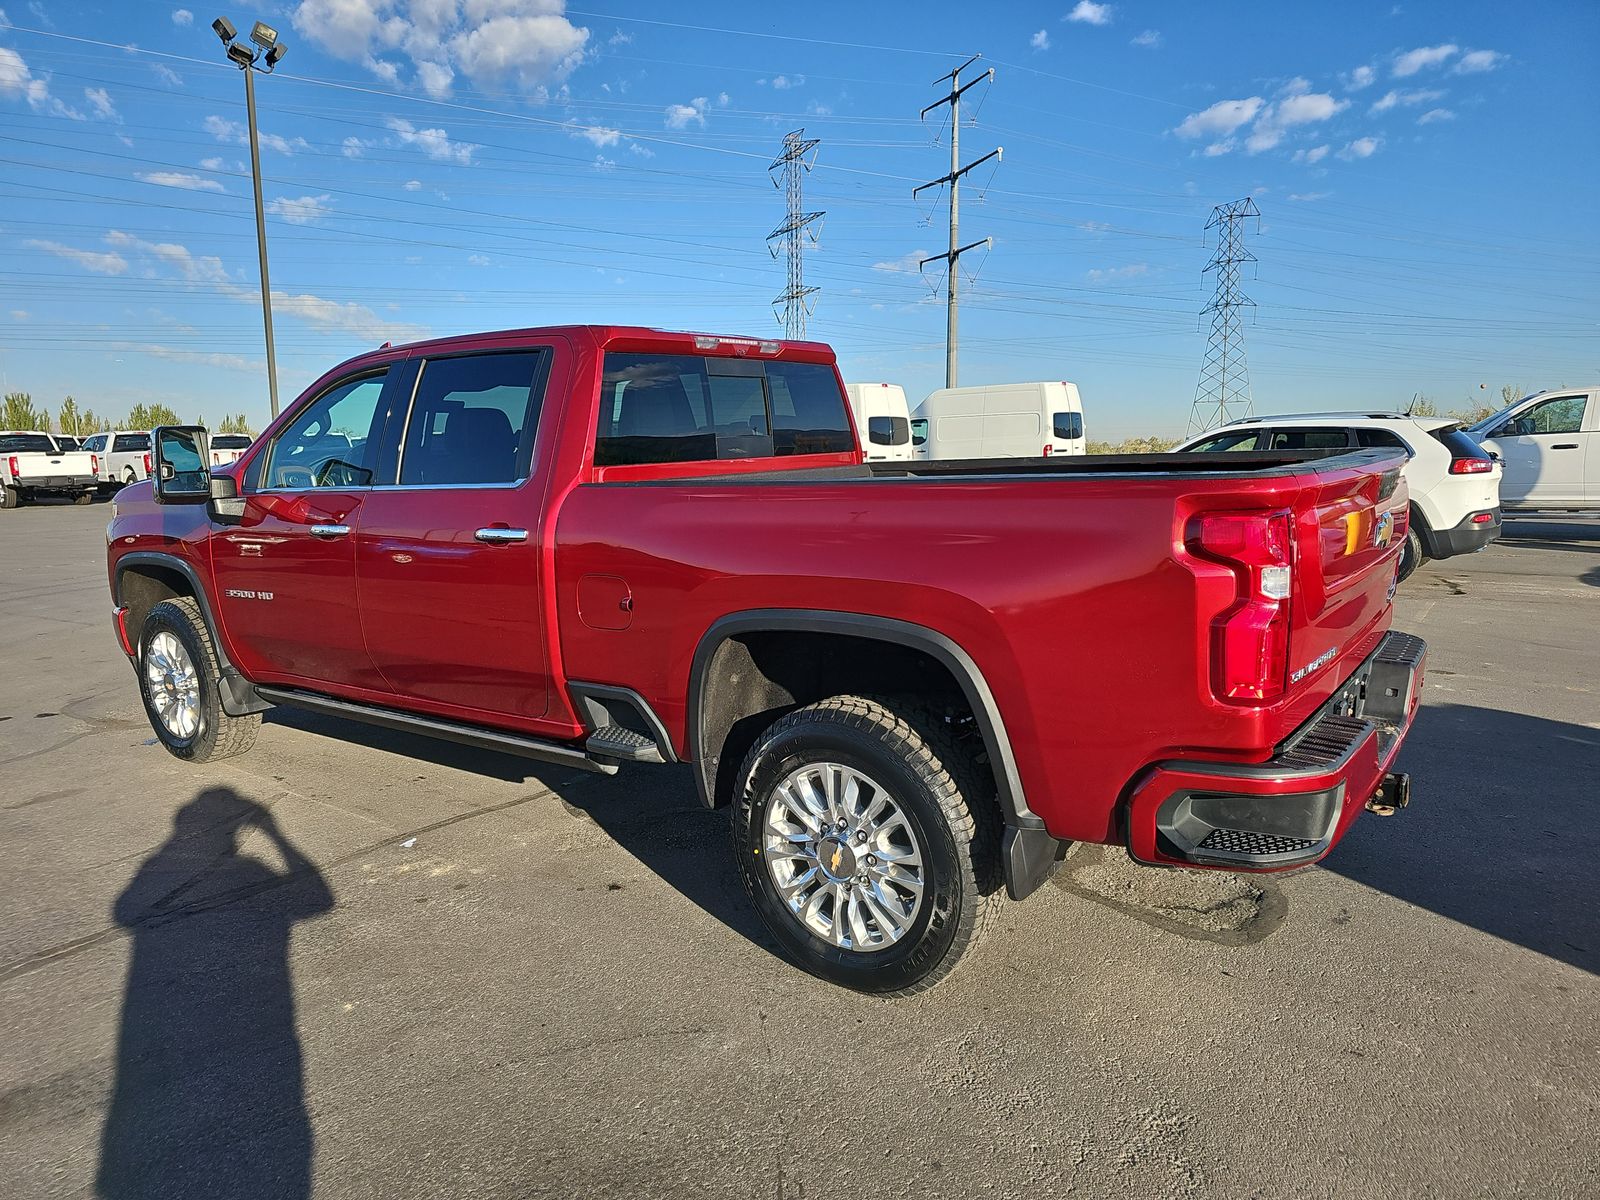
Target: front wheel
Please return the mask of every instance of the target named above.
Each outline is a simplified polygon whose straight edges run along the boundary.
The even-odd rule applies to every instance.
[[[744,885],[760,915],[792,961],[825,980],[867,993],[908,994],[930,987],[948,974],[980,934],[999,889],[999,816],[992,785],[938,717],[901,702],[842,695],[802,707],[770,726],[745,758],[732,824],[733,845]]]
[[[208,630],[195,599],[180,597],[154,605],[144,622],[139,643],[138,674],[142,698],[153,730],[170,753],[189,762],[204,762],[243,753],[253,745],[260,725],[259,713],[235,718],[224,713],[220,700],[220,669]]]

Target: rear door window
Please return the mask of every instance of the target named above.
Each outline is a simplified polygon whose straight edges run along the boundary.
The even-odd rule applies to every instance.
[[[1065,440],[1073,440],[1083,437],[1083,422],[1082,413],[1075,411],[1053,413],[1053,434],[1056,439]]]
[[[1267,449],[1276,451],[1284,450],[1338,449],[1350,445],[1349,433],[1346,429],[1306,427],[1271,430],[1268,435]]]
[[[874,416],[868,418],[868,437],[871,444],[887,446],[898,446],[907,444],[910,439],[909,421],[905,418],[889,416]]]
[[[1405,450],[1409,457],[1412,453],[1411,447],[1397,434],[1391,430],[1372,428],[1357,428],[1355,432],[1358,445],[1365,448],[1393,448]]]
[[[423,364],[403,442],[399,481],[402,486],[511,485],[529,476],[542,398],[542,351],[523,350],[428,360]]]
[[[595,464],[608,466],[704,461],[851,451],[855,448],[844,397],[833,368],[827,365],[680,355],[607,353],[598,416]]]

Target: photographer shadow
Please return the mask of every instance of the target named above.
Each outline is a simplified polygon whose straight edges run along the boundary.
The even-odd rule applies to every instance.
[[[131,933],[132,949],[122,1011],[113,1091],[102,1135],[96,1193],[119,1200],[226,1196],[242,1200],[293,1200],[310,1195],[313,1137],[304,1098],[302,1059],[288,957],[293,925],[331,910],[335,899],[319,871],[280,833],[269,810],[224,787],[203,791],[176,813],[170,839],[143,863],[114,906],[115,920]],[[282,871],[241,850],[242,839],[258,831],[282,859]]]

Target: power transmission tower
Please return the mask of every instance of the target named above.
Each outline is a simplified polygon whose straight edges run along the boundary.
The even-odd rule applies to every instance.
[[[816,245],[819,231],[813,226],[825,216],[823,211],[805,212],[803,204],[803,175],[811,169],[820,139],[805,139],[803,128],[785,135],[782,154],[768,167],[775,186],[784,190],[787,207],[786,219],[767,238],[769,250],[775,259],[782,250],[787,260],[787,287],[773,302],[774,310],[783,305],[781,320],[787,339],[803,339],[806,334],[806,320],[812,309],[811,296],[821,289],[803,285],[803,251],[806,236]]]
[[[1240,308],[1256,306],[1240,289],[1240,265],[1257,261],[1256,256],[1243,246],[1244,220],[1261,215],[1253,199],[1248,197],[1228,204],[1215,206],[1205,228],[1218,230],[1216,249],[1205,270],[1216,272],[1216,289],[1211,300],[1201,313],[1211,315],[1210,334],[1189,423],[1189,434],[1205,431],[1251,414],[1252,404]]]
[[[949,184],[949,244],[947,252],[924,259],[919,264],[919,270],[934,261],[944,261],[947,268],[947,330],[946,387],[957,387],[958,369],[958,278],[957,261],[960,255],[979,246],[992,247],[992,237],[959,246],[959,182],[961,177],[991,158],[1001,160],[1003,148],[999,148],[963,166],[959,157],[960,97],[969,89],[979,83],[994,80],[993,68],[962,86],[959,75],[982,56],[977,55],[934,82],[935,86],[949,80],[951,93],[921,110],[921,117],[946,104],[951,106],[950,174],[914,188],[913,197],[924,190]]]

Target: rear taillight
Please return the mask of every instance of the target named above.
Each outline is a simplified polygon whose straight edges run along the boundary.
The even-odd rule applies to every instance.
[[[91,453],[91,473],[97,475],[99,472],[99,463],[97,454]]]
[[[1455,475],[1464,475],[1491,472],[1495,464],[1491,459],[1481,457],[1453,458],[1449,468],[1449,473]]]
[[[9,456],[8,463],[10,475],[14,478],[19,477],[20,473],[18,463],[18,458],[15,456]]]
[[[147,478],[151,474],[151,455],[147,452],[143,454],[143,463],[144,473]]]
[[[1213,690],[1219,698],[1233,703],[1256,704],[1270,701],[1283,693],[1287,672],[1289,629],[1288,603],[1292,585],[1291,517],[1287,512],[1222,512],[1197,516],[1190,524],[1187,541],[1190,551],[1200,557],[1225,564],[1235,572],[1236,601],[1212,623],[1211,668]]]
[[[1047,457],[1051,456],[1053,450],[1052,446],[1047,444],[1043,448],[1043,456]]]
[[[1488,524],[1493,522],[1493,514],[1488,512],[1474,514],[1471,518],[1471,523],[1476,524]]]

